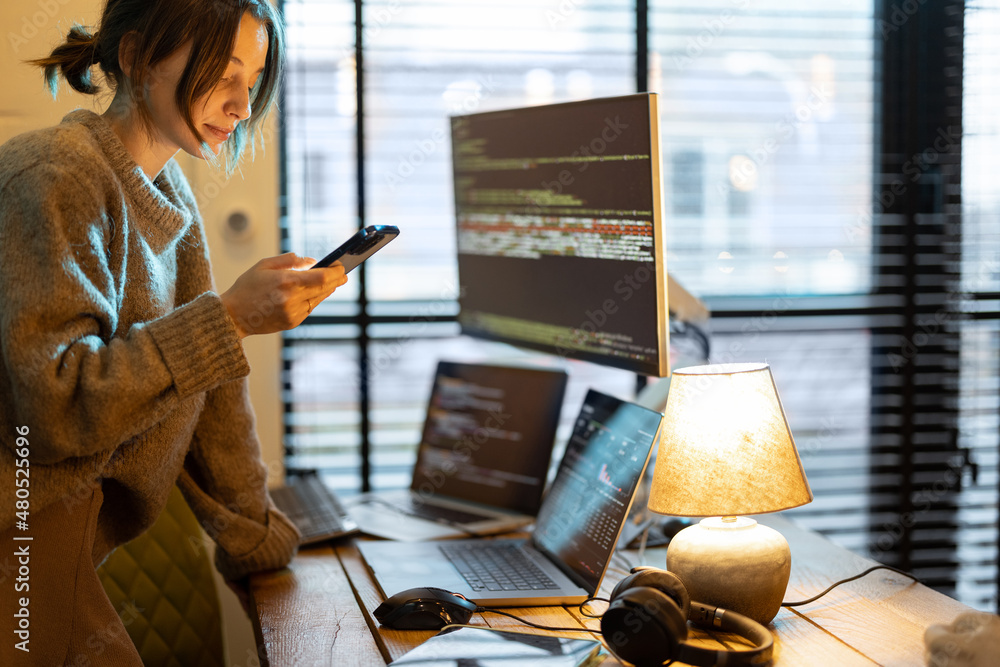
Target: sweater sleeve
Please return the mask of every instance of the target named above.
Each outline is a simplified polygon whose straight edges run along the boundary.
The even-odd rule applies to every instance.
[[[178,484],[207,534],[217,542],[216,567],[227,580],[239,579],[252,572],[282,567],[292,559],[299,542],[299,533],[287,518],[273,506],[266,488],[266,469],[261,460],[261,452],[245,379],[226,384],[209,392]]]
[[[221,385],[207,393],[178,484],[205,531],[218,544],[215,553],[216,567],[227,580],[236,580],[252,572],[282,567],[291,560],[299,543],[299,533],[291,523],[271,502],[266,485],[267,471],[262,459],[254,412],[249,397],[249,386],[245,378]],[[178,285],[180,299],[214,285],[211,275],[207,241],[202,224],[194,224],[178,256],[178,270],[182,277],[204,276],[204,281],[182,279]],[[197,219],[193,197],[184,187],[185,181],[177,178],[174,185]]]
[[[40,164],[7,181],[0,192],[0,348],[16,420],[29,425],[35,435],[33,454],[37,463],[46,464],[107,451],[149,429],[183,399],[249,373],[249,369],[235,329],[219,297],[207,292],[158,318],[126,327],[120,320],[130,286],[123,240],[125,220],[112,220],[107,209],[107,194],[50,164]],[[152,285],[168,292],[171,287]]]

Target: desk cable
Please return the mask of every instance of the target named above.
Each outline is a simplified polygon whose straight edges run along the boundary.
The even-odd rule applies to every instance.
[[[859,579],[879,569],[885,569],[907,577],[919,583],[918,578],[906,572],[887,565],[876,565],[854,576],[833,583],[826,589],[814,596],[804,600],[792,602],[783,602],[781,606],[786,607],[794,607],[804,605],[816,601],[840,585]],[[499,609],[481,606],[477,606],[476,613],[488,612],[505,616],[531,627],[544,630],[564,632],[582,632],[601,635],[601,630],[595,630],[583,627],[561,627],[541,625]],[[610,602],[610,599],[594,596],[585,600],[578,605],[578,611],[581,616],[591,619],[602,619],[602,614],[589,612],[585,607],[594,602]]]
[[[921,583],[920,579],[913,575],[902,570],[886,565],[876,565],[856,575],[836,582],[830,585],[827,589],[812,597],[804,600],[792,602],[782,602],[782,607],[795,607],[804,605],[815,601],[826,595],[835,588],[843,584],[859,579],[876,570],[883,569],[891,571],[909,578],[918,583]]]
[[[545,630],[567,632],[582,632],[594,634],[600,634],[601,630],[582,627],[563,627],[547,626],[538,624],[505,611],[495,608],[477,606],[476,611],[478,613],[488,612],[506,616],[526,625],[539,629]],[[584,611],[583,606],[602,598],[589,598],[579,604],[578,610],[581,615],[590,618],[600,618],[600,616],[594,616]]]
[[[835,588],[841,585],[861,578],[877,570],[882,569],[888,570],[909,578],[918,583],[922,583],[919,578],[902,570],[886,565],[880,564],[872,567],[856,575],[833,583],[826,589],[814,596],[808,599],[792,602],[782,602],[781,606],[786,607],[795,607],[804,605],[816,601],[830,592]],[[640,563],[643,561],[646,547],[646,540],[649,529],[649,524],[642,531],[640,545],[638,551],[638,559]],[[601,600],[601,598],[593,598],[585,603],[595,600]],[[620,555],[616,550],[613,555]],[[620,557],[624,560],[624,556]]]
[[[600,635],[601,629],[591,629],[584,627],[567,627],[549,626],[538,624],[503,610],[491,607],[477,606],[476,613],[482,613],[487,612],[505,616],[526,625],[537,629],[564,632],[581,632]],[[596,601],[611,602],[607,599],[599,597],[590,597],[579,604],[577,608],[580,615],[590,619],[600,619],[602,615],[589,613],[584,607]],[[627,560],[619,552],[614,552],[612,557],[618,557],[625,564],[626,570],[631,567]]]

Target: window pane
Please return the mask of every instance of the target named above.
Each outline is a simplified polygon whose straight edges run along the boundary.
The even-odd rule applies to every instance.
[[[958,573],[957,597],[968,604],[991,611],[997,610],[998,514],[997,488],[1000,483],[1000,450],[997,445],[1000,426],[1000,317],[1000,199],[996,185],[999,173],[996,156],[1000,143],[1000,118],[996,112],[1000,77],[1000,0],[981,0],[967,5],[965,24],[962,149],[962,291],[970,296],[965,306],[975,314],[975,320],[961,322],[961,357],[959,446],[970,451],[972,460],[979,466],[975,484],[964,471],[956,541],[959,545],[958,556],[963,565]]]
[[[660,92],[665,181],[675,186],[666,190],[669,270],[695,294],[815,294],[866,293],[870,288],[874,62],[873,9],[871,0],[817,3],[650,0],[650,89]]]
[[[457,271],[451,179],[450,115],[632,92],[634,88],[634,25],[632,3],[625,0],[573,4],[571,8],[540,4],[532,0],[463,2],[442,0],[437,2],[400,1],[392,11],[378,5],[366,5],[367,34],[365,61],[367,185],[369,194],[368,223],[398,225],[402,234],[386,252],[391,255],[369,265],[369,298],[377,300],[434,299],[455,293]]]
[[[287,26],[287,65],[282,106],[284,165],[285,248],[299,254],[320,258],[335,248],[358,229],[356,182],[356,77],[354,55],[354,2],[347,0],[312,0],[307,2],[284,2],[283,8]],[[352,280],[333,297],[334,302],[347,302],[357,297],[357,282]]]

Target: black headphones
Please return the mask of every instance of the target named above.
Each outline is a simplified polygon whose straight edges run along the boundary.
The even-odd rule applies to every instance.
[[[681,580],[670,571],[638,566],[612,590],[609,606],[601,618],[601,633],[611,652],[617,657],[638,667],[655,666],[674,660],[698,667],[709,667],[717,665],[747,666],[767,664],[772,658],[773,638],[770,632],[759,623],[735,612],[691,601]],[[708,628],[737,634],[751,642],[754,647],[743,650],[709,649],[686,644],[688,620]]]

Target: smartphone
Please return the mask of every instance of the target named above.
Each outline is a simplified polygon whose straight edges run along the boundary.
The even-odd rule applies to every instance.
[[[479,626],[448,625],[437,634],[391,663],[389,667],[453,667],[460,664],[520,667],[527,664],[545,667],[594,667],[604,663],[609,656],[597,640],[551,636]]]
[[[320,260],[311,268],[326,267],[340,260],[345,269],[345,273],[348,273],[400,234],[398,228],[391,225],[372,225],[361,229],[339,247]]]

